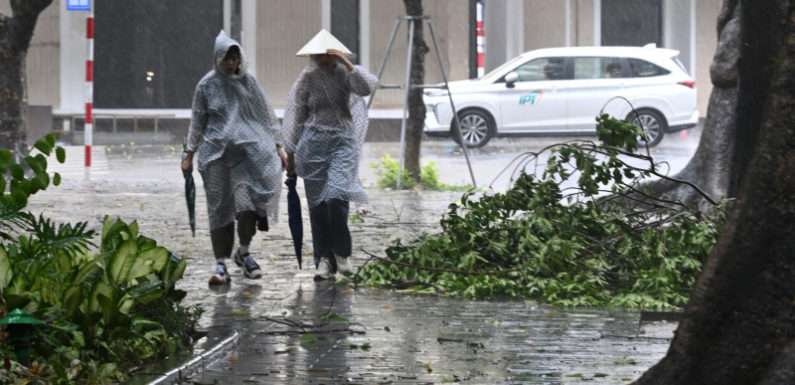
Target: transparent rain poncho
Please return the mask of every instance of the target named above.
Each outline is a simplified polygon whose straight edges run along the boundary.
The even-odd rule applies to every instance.
[[[312,208],[331,199],[359,202],[366,201],[366,195],[358,176],[358,170],[361,148],[367,131],[368,121],[367,107],[363,97],[372,94],[378,79],[362,67],[357,66],[350,72],[340,64],[330,69],[325,69],[312,62],[301,74],[289,93],[283,124],[286,149],[295,154],[296,173],[303,178],[308,202]]]
[[[202,78],[196,87],[193,104],[193,114],[187,140],[187,149],[198,153],[198,168],[204,180],[211,230],[225,226],[235,220],[237,214],[246,211],[255,211],[259,217],[267,217],[272,223],[277,220],[283,168],[275,146],[282,141],[277,118],[262,88],[254,77],[246,72],[245,57],[239,44],[222,32],[216,38],[214,52],[215,69]],[[224,73],[220,66],[229,49],[236,46],[241,52],[241,64],[239,73],[230,75]]]

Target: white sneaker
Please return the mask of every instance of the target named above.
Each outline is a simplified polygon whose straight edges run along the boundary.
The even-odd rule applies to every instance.
[[[353,270],[349,260],[349,257],[342,257],[336,256],[337,271],[342,274],[346,276],[353,274]]]
[[[314,279],[316,281],[331,280],[335,280],[335,273],[333,272],[331,264],[328,259],[324,258],[320,262],[317,273],[315,274]]]

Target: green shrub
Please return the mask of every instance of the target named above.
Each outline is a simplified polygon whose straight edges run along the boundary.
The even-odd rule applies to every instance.
[[[441,221],[442,233],[428,234],[409,242],[398,241],[386,250],[386,256],[369,262],[357,275],[357,279],[374,286],[409,287],[413,290],[476,298],[527,298],[563,306],[612,306],[632,308],[670,308],[684,305],[703,262],[716,241],[722,210],[718,209],[710,217],[681,205],[637,194],[642,180],[657,173],[653,164],[647,168],[632,166],[627,157],[648,158],[641,155],[631,155],[637,150],[639,131],[632,125],[603,116],[598,119],[598,132],[601,144],[579,141],[552,146],[545,171],[540,179],[524,171],[524,165],[532,164],[539,154],[528,153],[520,163],[519,176],[508,192],[479,196],[466,192],[458,204],[451,204],[448,213]],[[614,197],[622,197],[633,204],[617,205]],[[576,187],[560,187],[567,183],[576,182]]]
[[[67,384],[103,384],[123,380],[130,368],[165,357],[190,346],[200,310],[179,305],[186,293],[175,289],[175,283],[182,278],[187,263],[153,241],[139,234],[137,224],[109,218],[104,219],[99,248],[95,247],[92,240],[95,234],[85,223],[57,225],[48,219],[35,216],[25,210],[27,198],[59,181],[61,176],[47,174],[47,156],[54,152],[60,162],[64,161],[63,149],[54,147],[54,137],[50,136],[38,141],[35,147],[39,154],[25,158],[26,170],[5,150],[0,150],[0,184],[10,187],[0,197],[0,304],[9,309],[22,309],[45,321],[46,325],[38,329],[34,342],[33,360],[36,364],[26,369],[15,364],[16,370],[0,371],[0,379],[16,376],[22,382],[38,378],[48,383]],[[0,351],[4,357],[15,357],[9,344],[1,343]]]
[[[405,171],[401,175],[401,189],[411,189],[420,188],[431,191],[466,191],[471,189],[472,187],[468,185],[450,185],[442,183],[439,179],[439,172],[437,164],[432,161],[425,164],[421,169],[419,186]],[[379,188],[386,189],[397,189],[398,174],[400,174],[400,162],[388,155],[384,155],[381,159],[379,163],[375,163],[371,166],[376,170],[379,178],[377,184]]]

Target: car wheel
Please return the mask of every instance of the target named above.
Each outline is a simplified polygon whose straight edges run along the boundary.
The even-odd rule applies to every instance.
[[[477,148],[482,147],[489,142],[496,132],[496,125],[490,115],[484,111],[475,109],[466,110],[459,113],[459,120],[461,124],[461,137],[469,148]],[[457,124],[454,120],[452,123],[452,135],[454,140],[459,144],[459,136],[457,133]]]
[[[649,147],[653,147],[661,142],[667,129],[667,123],[663,116],[658,111],[644,109],[633,113],[626,119],[644,130],[644,137],[641,138],[641,143],[646,143]]]

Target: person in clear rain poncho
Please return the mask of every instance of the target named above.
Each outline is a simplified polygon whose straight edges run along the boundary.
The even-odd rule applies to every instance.
[[[186,154],[181,166],[184,171],[192,171],[194,153],[198,153],[198,169],[203,179],[207,202],[212,245],[217,264],[209,282],[212,285],[230,283],[230,278],[224,259],[231,257],[248,278],[260,278],[262,273],[259,266],[247,250],[257,229],[267,231],[269,222],[276,223],[283,170],[286,165],[286,155],[281,147],[282,137],[278,122],[262,88],[254,77],[246,72],[245,58],[239,44],[222,31],[216,38],[214,52],[215,68],[200,80],[195,90],[192,119],[187,139]],[[239,247],[232,257],[235,234],[235,220],[239,239]]]
[[[285,144],[288,154],[288,175],[296,174],[303,179],[309,208],[315,261],[318,271],[315,280],[332,279],[337,271],[347,275],[351,270],[349,259],[352,249],[352,242],[348,225],[349,203],[366,201],[366,195],[358,177],[358,170],[361,148],[367,130],[368,120],[366,105],[363,96],[371,95],[377,82],[377,78],[362,67],[353,65],[346,55],[351,52],[324,29],[299,52],[298,56],[310,56],[310,62],[300,75],[290,92],[283,122]]]

